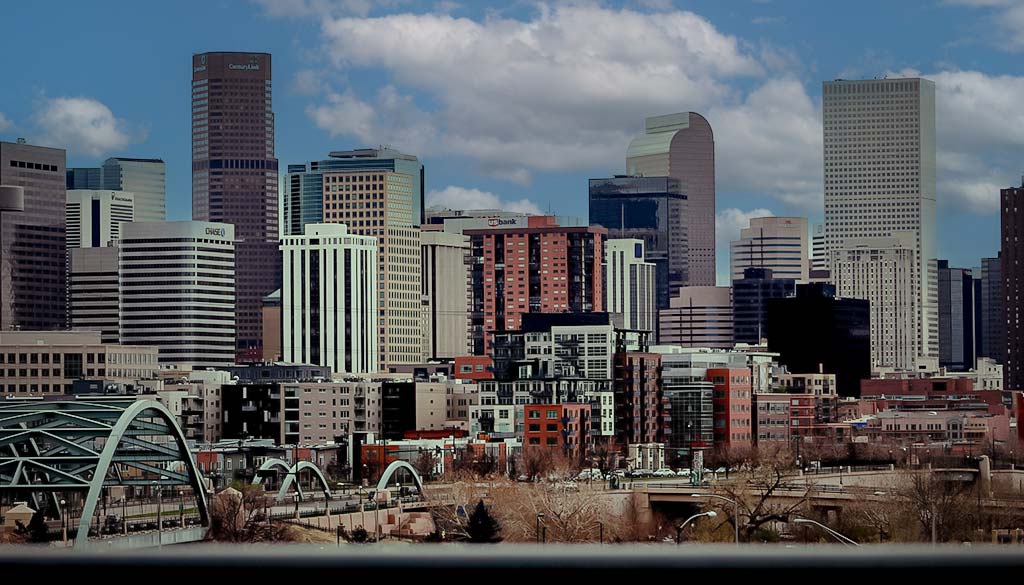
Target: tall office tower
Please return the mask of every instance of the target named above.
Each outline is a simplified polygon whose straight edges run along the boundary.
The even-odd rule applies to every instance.
[[[589,224],[602,226],[608,230],[609,238],[631,238],[643,240],[645,245],[645,259],[656,266],[657,309],[667,308],[672,297],[689,282],[689,266],[690,258],[687,235],[687,196],[681,189],[679,180],[668,177],[616,177],[604,179],[590,179],[589,184]]]
[[[1006,299],[1003,308],[1005,325],[1004,338],[1004,390],[1009,391],[1024,390],[1024,323],[1021,319],[1024,308],[1024,246],[1024,186],[1001,189],[1001,229],[1000,272],[1003,286],[1001,298]]]
[[[664,345],[677,345],[683,347],[733,348],[733,312],[731,287],[685,287],[671,300],[669,308],[660,310],[658,314],[658,343]]]
[[[285,362],[326,366],[338,373],[373,373],[377,371],[377,243],[373,237],[352,235],[344,224],[306,224],[304,235],[283,236],[281,246],[283,257],[283,275],[281,298],[282,355]]]
[[[688,199],[688,208],[685,220],[688,240],[689,270],[687,284],[693,286],[714,286],[716,282],[715,255],[715,159],[713,130],[707,120],[694,111],[646,118],[645,123],[645,134],[633,140],[628,147],[626,165],[628,175],[651,177],[671,177],[680,181],[681,189]]]
[[[281,255],[278,249],[278,162],[275,156],[274,116],[271,99],[272,85],[271,55],[266,53],[214,52],[192,55],[192,166],[193,220],[233,224],[236,239],[235,256],[237,359],[246,361],[262,359],[262,299],[279,287],[281,272]]]
[[[64,150],[19,143],[0,142],[0,185],[24,187],[24,210],[0,212],[0,330],[50,330],[66,328],[67,263],[65,233],[66,156]]]
[[[980,293],[981,307],[979,315],[981,333],[979,347],[979,356],[990,358],[1001,364],[1004,362],[1006,325],[1005,316],[1005,299],[1002,293],[1003,287],[1001,272],[1001,257],[994,258],[982,258],[980,271],[981,289]]]
[[[656,289],[655,278],[656,266],[652,263],[645,261],[644,241],[637,239],[607,239],[605,247],[605,260],[604,273],[605,311],[620,316],[622,328],[655,332],[657,324]]]
[[[779,362],[792,372],[807,373],[821,372],[835,375],[839,395],[845,397],[860,397],[860,381],[871,377],[870,307],[868,301],[861,299],[835,298],[835,285],[824,283],[797,285],[795,297],[769,299],[767,327],[768,350],[779,354]]]
[[[136,222],[124,224],[119,245],[119,328],[121,344],[158,346],[160,363],[190,365],[196,368],[231,366],[234,362],[235,337],[234,226],[222,223],[195,221],[173,222]]]
[[[561,227],[552,216],[529,217],[528,228],[504,228],[500,226],[464,231],[471,239],[471,329],[474,355],[489,355],[491,333],[520,329],[523,313],[587,313],[603,311],[603,281],[602,264],[607,230],[601,227]]]
[[[376,236],[380,272],[378,286],[379,367],[383,370],[389,365],[422,362],[421,267],[420,230],[423,196],[423,167],[416,157],[385,148],[332,152],[329,159],[302,165],[289,165],[288,192],[285,197],[285,235],[298,235],[307,223],[346,223],[351,234]]]
[[[471,347],[469,339],[469,268],[467,261],[470,249],[469,238],[462,235],[436,231],[423,231],[421,235],[421,264],[423,273],[421,283],[425,322],[423,328],[424,345],[423,354],[426,359],[452,359],[456,357],[470,355]]]
[[[789,278],[777,278],[771,269],[757,268],[746,268],[742,278],[733,281],[733,343],[744,343],[757,346],[767,336],[767,308],[769,300],[775,298],[787,298],[795,293],[796,280]]]
[[[157,159],[115,157],[106,159],[102,168],[102,188],[106,189],[133,192],[135,199],[135,213],[136,221],[164,221],[166,217],[166,166],[163,160]]]
[[[828,261],[825,240],[825,233],[824,224],[819,223],[813,225],[812,241],[811,262],[810,269],[816,271],[821,271],[828,270]]]
[[[66,195],[66,236],[68,249],[110,246],[113,241],[119,239],[122,223],[134,221],[134,194],[129,192],[100,190],[67,190]]]
[[[770,269],[774,277],[794,279],[799,283],[806,283],[808,279],[809,265],[808,226],[806,217],[762,217],[749,219],[749,227],[741,229],[739,240],[731,242],[730,251],[730,264],[731,280],[743,279],[744,270],[748,268],[761,268]]]
[[[367,171],[383,172],[386,179],[380,189],[386,200],[396,204],[388,208],[369,206],[367,208],[389,211],[389,225],[422,225],[425,221],[424,201],[425,195],[424,168],[415,155],[408,155],[387,147],[330,152],[329,159],[288,166],[283,214],[283,234],[288,235],[301,234],[304,224],[325,222],[337,210],[352,209],[333,203],[333,208],[324,196],[329,193],[342,193],[350,196],[346,201],[353,200],[361,192],[369,191],[378,195],[376,180],[360,187],[357,180],[329,180],[324,177],[336,173],[358,173],[349,178],[356,179]],[[358,206],[351,218],[371,218],[353,222],[349,228],[379,227],[384,224],[374,224],[372,218],[376,217],[364,211],[360,216]]]
[[[102,189],[102,169],[97,167],[90,168],[79,167],[81,168],[68,168],[66,171],[66,190],[81,189],[90,189],[95,190]]]
[[[922,363],[919,351],[918,335],[920,298],[916,290],[918,262],[914,234],[903,232],[894,237],[880,238],[847,239],[842,248],[832,250],[830,257],[831,272],[839,297],[868,300],[870,304],[870,323],[871,363],[873,371],[913,371],[930,368],[935,362]]]
[[[914,268],[910,285],[918,297],[916,304],[916,357],[933,366],[938,357],[937,257],[935,235],[936,191],[935,84],[927,79],[910,78],[855,81],[840,80],[823,83],[825,226],[826,246],[830,256],[853,238],[888,238],[904,231],[913,235]]]
[[[953,371],[965,371],[974,367],[975,361],[975,314],[974,279],[970,269],[950,268],[948,260],[938,260],[938,295],[940,352],[939,357],[939,365]]]
[[[68,308],[70,328],[74,330],[88,330],[99,331],[103,343],[119,343],[118,247],[114,246],[98,247],[69,247],[69,281]]]

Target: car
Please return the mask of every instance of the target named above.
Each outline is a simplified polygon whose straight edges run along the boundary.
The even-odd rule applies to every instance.
[[[629,477],[637,478],[646,477],[653,475],[653,470],[639,468],[633,470],[629,473]]]
[[[526,482],[530,481],[530,479],[527,475],[523,474],[522,474],[517,477],[517,481],[522,482]]]
[[[627,476],[627,474],[626,470],[620,469],[616,469],[609,473],[610,478],[612,476],[620,478],[623,478]]]
[[[691,474],[691,470],[688,468],[680,468],[680,469],[676,471],[676,475],[680,477],[689,477]]]
[[[653,477],[675,477],[675,472],[668,468],[660,468],[653,473]]]
[[[570,491],[578,491],[578,486],[576,482],[570,480],[568,481],[562,481],[559,485],[563,490]]]

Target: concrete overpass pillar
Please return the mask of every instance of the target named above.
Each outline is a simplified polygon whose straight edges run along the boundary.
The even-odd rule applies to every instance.
[[[981,455],[979,458],[979,488],[986,497],[991,497],[992,492],[992,474],[990,458],[986,455]]]

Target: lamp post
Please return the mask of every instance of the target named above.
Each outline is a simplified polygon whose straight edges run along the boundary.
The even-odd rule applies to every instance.
[[[184,499],[183,490],[179,489],[177,493],[179,500],[179,527],[183,529],[185,525],[184,510]]]
[[[681,545],[681,535],[686,526],[698,518],[703,517],[714,518],[717,516],[717,512],[710,510],[710,511],[699,513],[692,516],[686,520],[680,525],[677,528],[677,537],[676,541],[677,545]]]
[[[734,510],[734,533],[735,545],[739,546],[740,542],[739,533],[739,523],[740,519],[739,512],[739,504],[738,500],[715,494],[691,494],[691,497],[700,498],[713,498],[725,501],[733,504]]]
[[[823,524],[806,518],[799,517],[793,519],[794,523],[801,524],[812,524],[822,529],[841,543],[847,546],[859,546],[858,543]]]
[[[541,512],[537,514],[536,521],[536,540],[538,544],[541,542],[541,523],[545,515]]]
[[[126,537],[128,533],[127,510],[127,492],[123,491],[121,499],[122,507],[122,517],[123,533]]]
[[[62,531],[62,540],[65,545],[67,545],[68,534],[67,521],[67,515],[66,502],[65,498],[60,500],[61,509]]]
[[[162,485],[160,481],[155,481],[152,483],[156,486],[157,498],[157,508],[158,542],[158,547],[162,547]],[[166,479],[166,476],[161,476],[161,481]]]
[[[599,544],[603,545],[604,526],[602,521],[598,521],[599,529]]]

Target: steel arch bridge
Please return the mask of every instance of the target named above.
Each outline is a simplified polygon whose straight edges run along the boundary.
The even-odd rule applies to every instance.
[[[60,492],[82,493],[83,502],[74,544],[76,549],[88,546],[89,529],[98,501],[108,487],[129,486],[160,488],[190,486],[203,529],[209,529],[210,519],[203,480],[174,416],[162,405],[154,400],[114,399],[91,397],[86,399],[49,401],[15,400],[0,404],[0,491],[26,498],[39,510],[52,510],[51,514],[64,515],[66,511],[60,509]]]
[[[319,482],[327,500],[331,500],[331,493],[327,479],[319,468],[310,462],[305,460],[299,461],[294,466],[289,466],[284,460],[276,458],[268,458],[260,467],[252,482],[253,486],[262,484],[263,477],[262,473],[274,469],[281,469],[286,476],[280,487],[276,498],[277,502],[283,500],[289,487],[294,483],[298,495],[301,501],[304,497],[301,485],[296,479],[298,473],[305,469],[311,470],[314,476]]]

